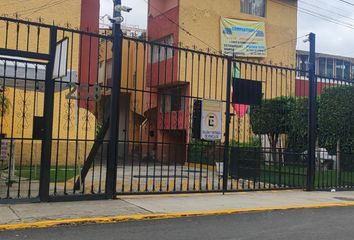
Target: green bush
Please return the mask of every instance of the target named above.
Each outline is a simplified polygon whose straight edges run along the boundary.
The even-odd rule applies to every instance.
[[[320,147],[326,148],[330,154],[335,154],[337,150],[337,141],[340,140],[340,150],[344,152],[350,152],[353,147],[354,139],[354,104],[353,106],[354,98],[354,86],[337,86],[339,87],[326,88],[322,93],[319,101],[318,120],[318,134]]]
[[[230,146],[233,147],[245,147],[243,148],[252,147],[261,147],[261,141],[260,137],[256,136],[254,136],[254,138],[253,136],[249,142],[241,142],[234,139],[230,141]]]
[[[261,165],[263,153],[260,147],[251,147],[231,147],[230,168],[230,174],[233,178],[238,179],[259,179],[260,174],[261,170]]]
[[[288,125],[287,129],[288,141],[288,150],[297,153],[301,153],[307,150],[308,134],[308,98],[290,98],[288,102],[288,115],[287,119]]]
[[[215,161],[220,158],[219,157],[221,153],[222,149],[217,147],[217,144],[213,142],[201,141],[202,140],[198,140],[194,141],[189,144],[188,153],[189,159],[188,157],[188,162],[191,163],[198,163],[211,165],[215,164]]]

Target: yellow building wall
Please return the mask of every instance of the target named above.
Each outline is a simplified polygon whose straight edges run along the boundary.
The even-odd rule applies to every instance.
[[[17,17],[21,19],[28,19],[31,21],[38,22],[40,18],[43,23],[51,24],[55,23],[55,25],[64,26],[68,24],[73,28],[80,28],[81,10],[81,0],[52,1],[44,0],[11,1],[7,0],[0,0],[0,15],[5,15],[9,17]]]
[[[265,21],[266,33],[266,40],[267,48],[279,45],[278,47],[272,49],[268,49],[266,58],[238,59],[252,62],[256,62],[292,67],[296,67],[296,45],[297,31],[297,1],[293,0],[284,0],[279,4],[272,1],[266,1],[266,18],[245,14],[240,12],[240,0],[223,0],[223,2],[210,0],[180,0],[179,13],[179,24],[194,35],[193,37],[182,30],[179,30],[179,41],[186,47],[193,48],[197,50],[215,52],[220,52],[221,48],[220,31],[220,18],[224,17],[244,20]],[[196,54],[193,61],[191,53],[186,61],[184,57],[179,60],[182,67],[179,76],[184,76],[178,81],[185,81],[190,82],[190,95],[193,97],[199,97],[226,101],[226,60],[223,64],[222,59],[212,58],[213,63],[210,65],[210,57],[201,55],[199,62]],[[241,64],[241,78],[263,81],[263,88],[264,98],[273,98],[279,96],[293,96],[295,92],[295,72],[271,69],[265,72],[265,68],[250,66],[253,64]],[[230,138],[243,142],[249,141],[252,134],[249,122],[249,113],[242,117],[235,116],[231,119],[230,132]],[[194,60],[194,72],[190,69]],[[207,74],[206,81],[204,81],[204,70]],[[204,41],[207,45],[194,37],[196,36]],[[226,103],[222,108],[226,110]],[[184,66],[189,66],[186,71]],[[216,61],[218,61],[218,65],[216,68]],[[198,78],[201,79],[197,85]],[[287,44],[280,44],[288,41]],[[223,132],[225,127],[223,123]],[[200,71],[198,74],[198,67]]]
[[[252,20],[265,22],[266,30],[266,37],[267,47],[274,46],[285,41],[292,40],[297,38],[297,1],[293,0],[279,0],[280,4],[269,0],[266,1],[266,18],[240,13],[240,0],[223,0],[223,2],[210,0],[196,0],[192,1],[186,0],[180,0],[180,16],[179,23],[191,33],[206,42],[208,46],[204,44],[192,36],[181,30],[179,33],[179,40],[183,45],[191,47],[195,45],[199,49],[203,49],[212,48],[211,51],[215,50],[220,51],[221,47],[220,36],[220,18],[223,17],[245,20]],[[268,63],[271,61],[276,64],[291,65],[295,66],[296,54],[296,41],[292,41],[287,44],[282,45],[274,49],[269,49],[267,57],[261,60]]]
[[[63,91],[55,93],[54,106],[53,126],[52,157],[52,167],[56,164],[62,166],[67,164],[71,166],[75,164],[82,165],[90,151],[95,139],[96,127],[95,116],[85,109],[77,108],[76,100],[69,100],[65,97],[71,90],[67,89]],[[5,96],[9,101],[8,109],[4,115],[0,120],[2,124],[1,132],[14,141],[13,148],[13,152],[16,165],[29,166],[30,164],[35,165],[40,163],[41,149],[41,141],[37,140],[32,140],[33,132],[33,116],[43,116],[44,104],[44,92],[25,91],[18,88],[15,90],[11,87],[6,87],[5,92]]]
[[[66,99],[69,89],[59,92],[55,92],[53,127],[52,160],[52,165],[73,165],[76,163],[82,165],[90,151],[95,139],[96,127],[97,122],[95,116],[86,109],[82,109],[78,108],[78,101],[74,100],[70,101]],[[33,116],[43,116],[44,92],[25,91],[18,88],[5,87],[5,95],[9,100],[9,109],[7,113],[3,118],[3,124],[2,133],[6,134],[6,138],[14,138],[14,156],[16,165],[23,164],[21,165],[39,164],[41,152],[41,141],[35,140],[28,140],[32,138]],[[5,0],[0,0],[0,15],[15,18],[26,20],[75,29],[80,28],[81,10],[81,0],[73,0],[50,3],[46,0],[11,1]],[[50,33],[48,27],[37,27],[33,25],[19,24],[0,20],[0,47],[4,48],[49,54],[49,39]],[[78,72],[79,67],[80,49],[80,35],[76,33],[60,31],[57,32],[57,42],[65,37],[69,38],[68,61],[68,67],[73,71]],[[24,106],[24,98],[26,103]]]
[[[55,24],[57,26],[72,28],[80,28],[81,10],[81,0],[73,0],[50,3],[46,0],[11,1],[5,0],[0,0],[0,15],[12,18],[17,18],[34,22],[40,22],[51,25]],[[49,37],[50,35],[49,28],[43,27],[39,28],[33,25],[21,24],[0,20],[1,37],[0,46],[2,48],[15,49],[26,51],[44,53],[49,53]],[[69,65],[74,70],[78,69],[79,56],[80,44],[79,46],[80,36],[77,34],[73,34],[66,32],[58,31],[58,41],[65,37],[69,37],[69,53],[73,52],[69,58]]]

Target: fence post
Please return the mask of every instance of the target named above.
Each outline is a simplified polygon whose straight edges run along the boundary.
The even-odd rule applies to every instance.
[[[225,139],[224,144],[224,151],[223,162],[224,160],[223,167],[223,193],[225,193],[228,189],[229,164],[230,155],[229,144],[229,135],[231,115],[230,116],[231,95],[232,70],[232,62],[233,58],[228,56],[227,61],[227,77],[226,98],[226,110],[225,127],[225,131],[224,135]]]
[[[309,36],[310,49],[309,60],[309,113],[308,136],[308,161],[307,184],[307,191],[311,191],[314,190],[314,186],[316,166],[316,141],[317,135],[316,137],[317,121],[317,100],[316,102],[317,94],[317,88],[316,65],[316,52],[315,48],[316,36],[314,33],[310,33]]]
[[[107,160],[106,186],[105,191],[107,198],[114,198],[116,193],[117,170],[118,148],[118,137],[119,123],[120,101],[121,74],[122,51],[123,39],[122,40],[121,22],[118,21],[121,16],[121,12],[114,8],[114,12],[113,16],[114,20],[112,29],[113,33],[112,64],[112,83],[111,98],[110,121],[110,125],[109,154]],[[121,0],[114,0],[114,7],[121,5]]]
[[[39,195],[40,201],[45,202],[49,201],[50,175],[52,147],[53,116],[54,100],[55,83],[53,79],[53,72],[57,40],[57,27],[53,25],[50,29],[49,51],[50,59],[46,66],[45,85],[44,110],[44,137],[42,141],[41,154],[40,178],[39,191]]]

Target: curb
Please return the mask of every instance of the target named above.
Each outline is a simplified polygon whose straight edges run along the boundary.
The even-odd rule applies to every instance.
[[[199,170],[200,168],[205,170],[212,171],[216,171],[217,169],[216,165],[214,164],[215,165],[210,164],[206,164],[202,163],[203,164],[198,163],[186,162],[184,165],[184,167],[188,167],[187,168]]]
[[[354,206],[354,202],[343,202],[341,203],[308,204],[303,205],[281,206],[268,207],[250,208],[229,209],[225,210],[199,211],[201,212],[187,212],[159,214],[130,215],[124,216],[103,217],[81,218],[70,219],[54,220],[50,220],[40,221],[29,223],[24,223],[6,224],[0,225],[0,231],[17,230],[29,229],[48,228],[52,227],[65,226],[87,224],[105,224],[123,222],[133,221],[152,220],[157,220],[177,218],[188,217],[206,216],[219,215],[223,215],[241,213],[264,212],[284,210],[301,209],[315,209],[322,208],[341,207],[345,207]]]

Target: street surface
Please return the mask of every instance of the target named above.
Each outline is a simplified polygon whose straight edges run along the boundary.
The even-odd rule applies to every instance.
[[[9,232],[0,232],[0,240],[20,240],[24,239],[29,240],[95,240],[99,239],[106,240],[128,239],[133,240],[152,239],[150,240],[195,239],[212,240],[216,239],[227,240],[238,239],[242,240],[251,239],[274,240],[278,239],[285,240],[311,239],[332,240],[336,239],[345,240],[350,240],[354,239],[354,207],[341,207],[337,208],[306,209],[282,211],[249,213],[226,215],[222,215],[161,220],[141,221],[137,221],[109,224],[94,224],[88,225],[68,226],[46,229],[33,229]]]

